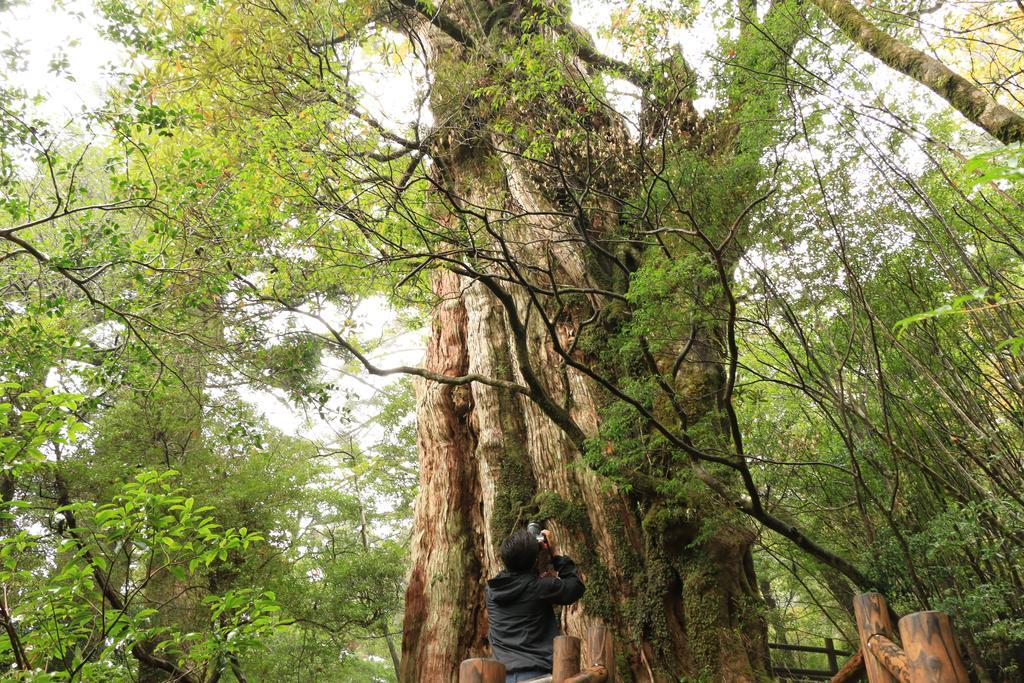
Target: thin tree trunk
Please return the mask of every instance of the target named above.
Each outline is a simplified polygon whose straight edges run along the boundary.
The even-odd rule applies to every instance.
[[[971,121],[1005,144],[1024,141],[1024,117],[1000,104],[984,90],[950,69],[938,60],[878,29],[848,0],[814,0],[814,2],[851,41],[890,67],[920,82],[944,99]]]
[[[386,620],[380,623],[379,628],[380,632],[386,643],[395,673],[396,677],[401,675],[400,667],[401,661],[400,655],[395,645]],[[364,552],[369,553],[368,524],[365,506],[359,504],[360,522],[360,535],[361,543]],[[356,490],[361,499],[363,492],[358,484],[358,477],[355,477]]]

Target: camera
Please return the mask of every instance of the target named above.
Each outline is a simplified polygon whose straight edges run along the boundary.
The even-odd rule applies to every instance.
[[[534,535],[539,543],[546,544],[546,539],[542,532],[542,525],[538,522],[532,521],[527,524],[526,530],[533,535]]]

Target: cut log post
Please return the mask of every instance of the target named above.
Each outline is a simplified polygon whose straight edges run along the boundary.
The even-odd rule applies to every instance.
[[[459,683],[504,683],[506,676],[506,668],[504,664],[493,659],[474,658],[462,661],[459,671]]]
[[[891,674],[868,646],[871,636],[881,635],[891,640],[894,634],[893,624],[890,618],[887,604],[884,597],[877,593],[865,593],[855,596],[853,603],[859,637],[864,657],[865,666],[869,683],[900,683],[898,678]]]
[[[615,660],[611,630],[601,623],[588,629],[585,653],[584,670],[601,666],[605,668],[608,683],[614,683]]]
[[[830,683],[856,683],[861,680],[865,672],[864,659],[863,650],[858,650],[851,658],[846,661],[842,668],[831,679]]]
[[[612,680],[614,661],[613,656],[611,634],[605,625],[597,625],[588,629],[584,654],[583,669],[575,675],[565,679],[564,683],[607,683]]]
[[[910,683],[968,683],[969,677],[960,656],[955,635],[948,615],[942,612],[926,611],[909,614],[899,620],[899,630],[902,642],[910,668]]]
[[[910,683],[910,668],[906,654],[898,645],[884,635],[874,634],[866,643],[868,651],[901,683]]]
[[[580,672],[580,662],[581,642],[579,638],[564,635],[555,637],[553,644],[553,660],[552,683],[563,683]]]

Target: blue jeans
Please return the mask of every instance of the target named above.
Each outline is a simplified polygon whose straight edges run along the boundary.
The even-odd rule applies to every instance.
[[[552,672],[536,669],[538,670],[522,670],[508,673],[506,677],[506,683],[516,683],[524,681],[528,681],[537,678],[550,674]]]

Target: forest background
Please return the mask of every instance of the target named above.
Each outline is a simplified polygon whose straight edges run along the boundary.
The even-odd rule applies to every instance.
[[[451,3],[299,0],[54,2],[35,14],[84,27],[87,49],[111,56],[82,71],[74,42],[26,36],[26,3],[0,1],[5,71],[0,84],[0,499],[0,656],[14,680],[450,681],[457,660],[484,651],[479,583],[497,569],[495,542],[534,515],[547,519],[588,574],[589,595],[563,618],[572,630],[603,619],[624,645],[618,663],[623,680],[757,680],[767,675],[766,642],[856,644],[849,601],[858,590],[881,589],[899,612],[935,608],[951,613],[977,681],[1024,678],[1024,499],[1021,495],[1024,197],[1024,8],[1017,2],[774,2]]]

